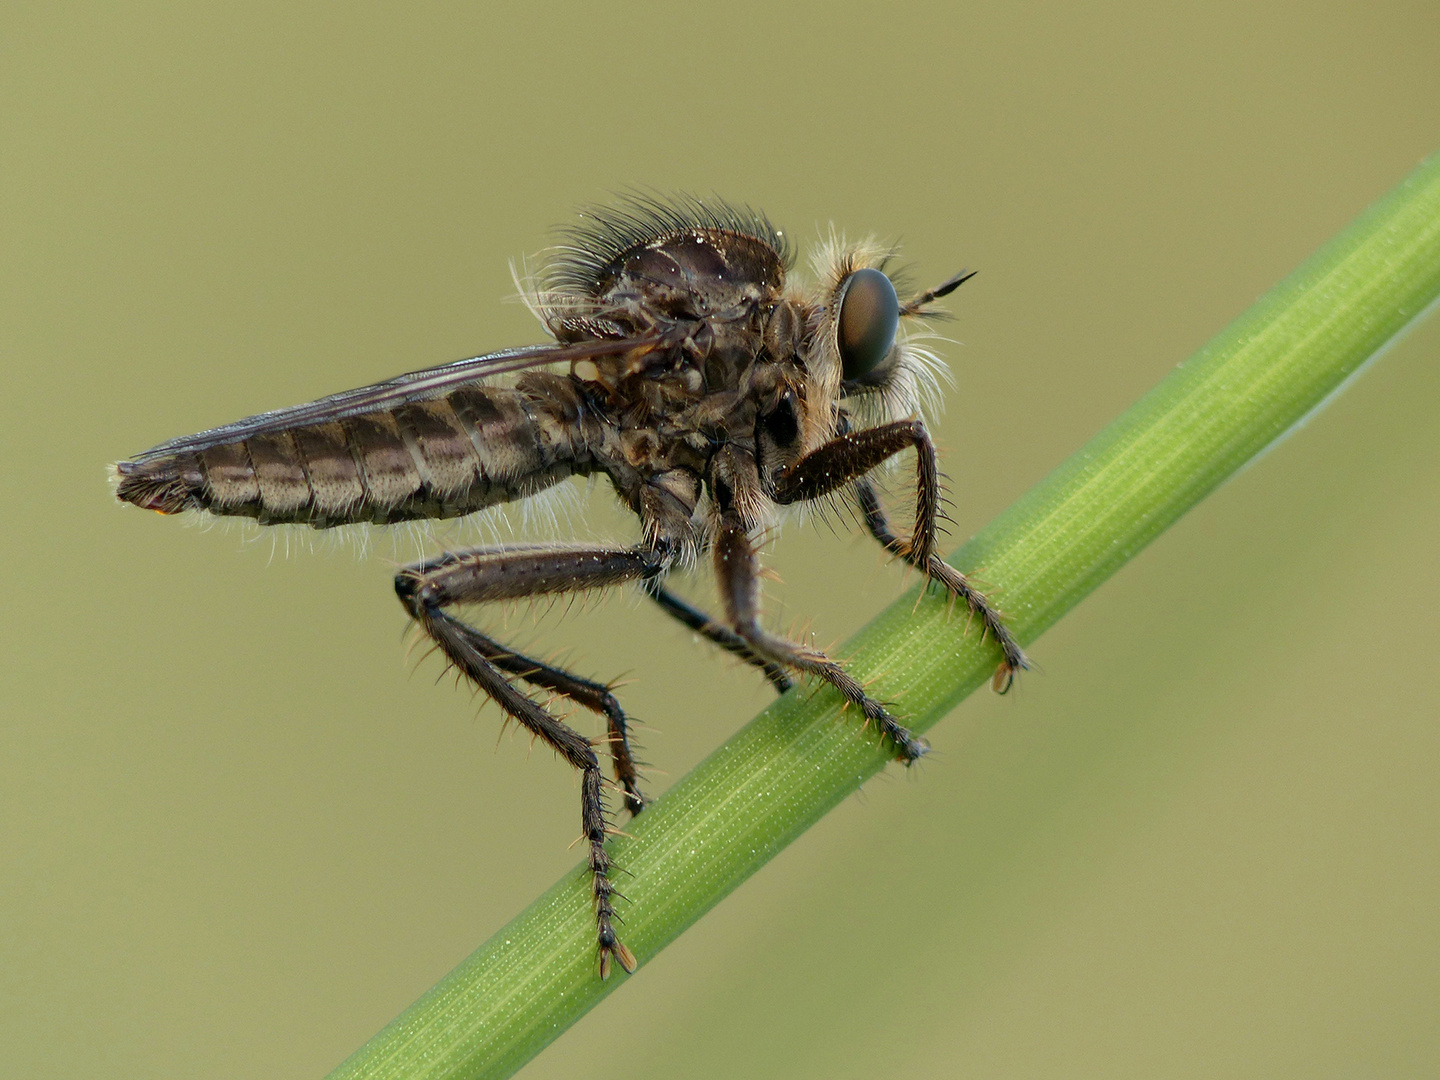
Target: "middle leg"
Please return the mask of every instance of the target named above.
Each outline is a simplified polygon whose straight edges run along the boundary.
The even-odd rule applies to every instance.
[[[899,723],[881,704],[866,693],[862,684],[822,651],[807,647],[767,632],[759,623],[760,582],[758,561],[753,547],[738,515],[730,511],[721,517],[714,547],[715,567],[727,613],[737,633],[758,655],[820,677],[835,687],[873,723],[893,746],[898,759],[910,764],[929,751],[928,744]]]
[[[644,590],[664,610],[683,624],[726,651],[761,669],[778,693],[785,694],[793,685],[784,667],[755,653],[738,634],[713,620],[701,610],[688,603],[664,587],[659,577],[645,581]]]

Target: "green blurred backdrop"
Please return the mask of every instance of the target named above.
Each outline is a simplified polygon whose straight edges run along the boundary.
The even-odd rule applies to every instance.
[[[194,529],[112,504],[103,465],[168,437],[537,335],[513,291],[506,259],[541,249],[574,206],[628,185],[710,192],[760,205],[804,244],[828,224],[900,239],[919,282],[973,265],[946,351],[959,383],[937,428],[957,503],[958,545],[1440,145],[1440,12],[1432,2],[1224,3],[1197,4],[611,5],[7,5],[0,17],[0,332],[4,363],[3,724],[0,728],[0,1075],[316,1077],[337,1063],[575,862],[576,792],[567,768],[498,731],[498,715],[406,659],[389,567],[415,553],[406,537],[364,560]],[[1275,1077],[1440,1075],[1440,735],[1435,653],[1440,643],[1440,323],[1432,319],[1307,428],[1206,502],[1032,649],[1042,668],[1006,700],[980,694],[931,734],[938,752],[916,776],[891,771],[841,807],[530,1065],[526,1076]],[[768,700],[765,685],[634,601],[618,597],[517,635],[570,651],[582,672],[637,677],[624,691],[663,790]],[[898,592],[902,577],[860,539],[802,527],[774,544],[776,624],[810,619],[821,643],[843,638]],[[581,526],[595,535],[629,535],[598,489]]]

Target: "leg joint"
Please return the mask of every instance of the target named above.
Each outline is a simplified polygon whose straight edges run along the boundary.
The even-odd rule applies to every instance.
[[[398,599],[414,615],[416,606],[416,598],[420,588],[420,578],[411,570],[401,570],[394,576],[394,586]]]
[[[410,615],[415,618],[420,618],[424,609],[433,605],[434,600],[433,589],[426,582],[422,574],[411,568],[405,568],[396,573],[394,580],[394,587],[397,597]]]

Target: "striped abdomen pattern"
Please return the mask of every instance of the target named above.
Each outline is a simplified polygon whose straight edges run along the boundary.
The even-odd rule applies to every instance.
[[[514,388],[471,386],[436,399],[221,442],[196,438],[197,449],[174,443],[118,465],[120,499],[168,514],[190,509],[257,518],[262,524],[301,523],[320,528],[353,523],[390,523],[421,518],[453,517],[532,494],[570,475],[590,471],[591,449],[603,437],[597,421],[587,415],[573,382],[561,375],[535,373],[524,376]]]

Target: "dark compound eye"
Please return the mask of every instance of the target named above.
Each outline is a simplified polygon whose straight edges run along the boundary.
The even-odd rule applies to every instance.
[[[876,269],[866,268],[852,273],[843,284],[840,291],[837,337],[845,381],[862,379],[873,371],[889,353],[894,343],[899,320],[899,303],[894,287],[886,275]]]

